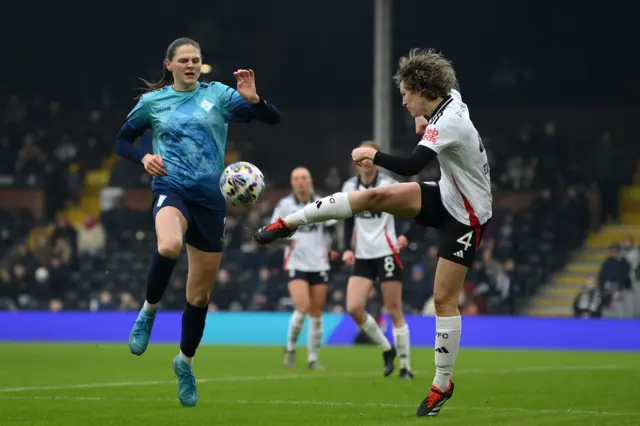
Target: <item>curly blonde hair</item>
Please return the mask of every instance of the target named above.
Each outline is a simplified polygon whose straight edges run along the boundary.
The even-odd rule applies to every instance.
[[[412,49],[407,56],[402,57],[399,61],[399,66],[394,78],[394,80],[399,88],[401,83],[407,91],[418,92],[424,97],[430,100],[434,100],[440,97],[444,98],[450,94],[451,90],[457,88],[458,84],[456,74],[450,62],[441,54],[432,49]]]

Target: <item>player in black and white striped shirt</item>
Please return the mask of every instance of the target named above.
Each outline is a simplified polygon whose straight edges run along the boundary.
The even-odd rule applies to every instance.
[[[365,211],[345,220],[344,233],[345,250],[343,260],[346,264],[353,265],[353,270],[348,282],[346,302],[348,312],[360,327],[383,351],[384,375],[388,376],[393,372],[395,357],[399,357],[400,377],[404,379],[413,379],[410,367],[410,348],[409,329],[402,311],[402,292],[403,266],[398,252],[409,244],[405,236],[396,237],[395,218],[386,212],[372,211]],[[398,181],[383,173],[370,161],[366,161],[357,167],[358,175],[345,182],[341,190],[345,193],[372,188],[390,186]],[[380,283],[384,306],[392,321],[395,346],[392,346],[375,320],[365,309],[369,294],[376,282]],[[378,145],[371,141],[365,141],[359,145],[379,149]]]

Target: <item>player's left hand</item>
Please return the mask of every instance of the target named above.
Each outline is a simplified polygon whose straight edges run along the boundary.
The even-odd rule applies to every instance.
[[[352,152],[352,160],[357,164],[361,164],[364,160],[369,160],[373,161],[374,158],[377,152],[377,150],[371,147],[365,147],[361,147],[355,148]]]
[[[260,101],[260,97],[258,96],[256,87],[255,78],[255,74],[253,70],[249,69],[249,70],[240,69],[233,73],[236,78],[237,82],[237,91],[245,100],[251,104],[256,104]]]
[[[398,252],[408,247],[409,243],[408,239],[404,236],[399,236],[397,240],[397,242],[395,248]]]

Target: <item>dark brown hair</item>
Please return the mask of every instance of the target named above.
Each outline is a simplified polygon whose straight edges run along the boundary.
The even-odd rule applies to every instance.
[[[427,99],[434,100],[440,97],[444,98],[450,94],[451,90],[458,87],[456,74],[450,62],[441,54],[432,49],[423,50],[417,49],[412,49],[408,56],[402,57],[399,61],[399,66],[394,78],[394,80],[399,88],[402,82],[405,89],[414,92],[418,92]]]
[[[149,81],[141,78],[140,80],[145,84],[144,93],[150,92],[172,84],[173,84],[173,75],[166,67],[163,60],[163,77],[157,81]],[[193,46],[200,50],[200,47],[198,43],[192,39],[188,38],[180,38],[173,41],[168,47],[166,53],[165,60],[167,59],[171,61],[174,59],[176,51],[179,48],[186,45]],[[143,95],[141,94],[135,99],[138,99]]]

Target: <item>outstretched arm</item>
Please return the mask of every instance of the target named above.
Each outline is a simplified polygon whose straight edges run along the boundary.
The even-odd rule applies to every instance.
[[[357,148],[352,151],[352,160],[357,163],[367,160],[372,160],[374,164],[387,169],[400,175],[407,176],[416,175],[425,167],[441,152],[446,149],[456,149],[459,140],[456,133],[445,125],[437,126],[429,123],[422,139],[409,157],[392,155],[380,152],[370,147],[361,147]]]
[[[388,154],[377,151],[373,158],[373,163],[390,171],[403,176],[412,176],[417,174],[429,164],[437,155],[437,153],[429,148],[419,145],[414,150],[411,155],[407,157]]]
[[[253,70],[239,70],[234,73],[237,81],[237,90],[227,87],[223,96],[226,108],[226,117],[229,121],[236,122],[249,122],[253,120],[261,121],[271,125],[276,124],[280,122],[280,115],[277,108],[258,95],[255,83],[255,75]]]

